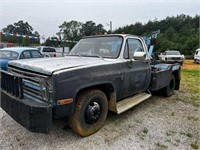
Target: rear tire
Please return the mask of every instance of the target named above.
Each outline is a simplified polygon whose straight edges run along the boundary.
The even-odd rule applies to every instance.
[[[167,97],[169,97],[173,95],[174,94],[175,86],[175,79],[174,75],[171,75],[171,78],[169,84],[164,88],[163,89],[163,95]]]
[[[84,137],[88,136],[96,132],[103,126],[107,116],[108,110],[108,102],[106,96],[102,91],[98,90],[87,90],[79,95],[77,99],[77,101],[75,105],[75,109],[72,115],[69,119],[69,124],[72,130],[77,134]]]

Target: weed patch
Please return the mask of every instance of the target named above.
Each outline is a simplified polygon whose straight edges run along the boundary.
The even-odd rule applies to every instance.
[[[198,149],[199,147],[197,141],[191,143],[191,147],[194,149]]]

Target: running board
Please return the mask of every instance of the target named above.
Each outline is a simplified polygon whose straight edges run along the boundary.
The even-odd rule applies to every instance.
[[[133,96],[120,101],[116,103],[113,98],[112,100],[111,98],[111,101],[109,103],[109,109],[112,111],[117,112],[115,113],[120,114],[131,108],[136,105],[151,97],[151,94],[146,93],[144,92],[145,93],[140,93]]]

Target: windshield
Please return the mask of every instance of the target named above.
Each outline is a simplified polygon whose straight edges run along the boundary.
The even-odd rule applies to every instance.
[[[179,51],[168,51],[167,50],[166,55],[181,55]]]
[[[72,55],[85,56],[95,57],[110,58],[116,58],[119,56],[120,50],[122,43],[122,37],[120,36],[112,36],[108,37],[100,37],[88,38],[80,40],[69,53],[68,55]]]
[[[17,52],[11,51],[7,51],[1,50],[0,53],[0,59],[12,60],[16,60],[17,59],[19,54]]]

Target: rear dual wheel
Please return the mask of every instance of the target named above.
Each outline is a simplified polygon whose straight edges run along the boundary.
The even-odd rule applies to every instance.
[[[173,95],[175,88],[175,79],[174,75],[171,75],[171,78],[169,83],[166,87],[162,89],[163,91],[163,95],[167,97],[169,97]]]
[[[69,119],[69,123],[72,130],[77,134],[84,137],[87,136],[88,136],[96,132],[103,126],[107,116],[108,108],[108,102],[106,96],[102,91],[95,89],[93,90],[88,90],[82,93],[77,97],[77,101],[75,105],[74,111],[72,115]]]

